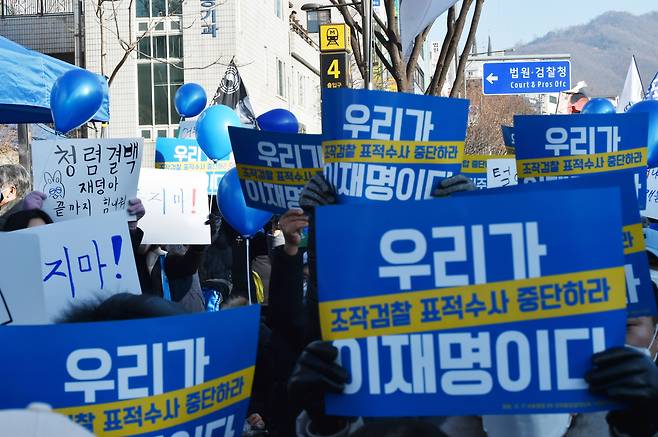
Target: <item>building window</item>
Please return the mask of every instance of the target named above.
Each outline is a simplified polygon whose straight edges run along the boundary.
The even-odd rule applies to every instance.
[[[307,29],[309,33],[319,33],[319,26],[323,24],[329,24],[331,21],[331,12],[328,8],[315,11],[309,11],[307,14]]]
[[[139,18],[155,18],[176,15],[182,15],[182,6],[183,0],[137,0],[136,5],[136,16]]]
[[[172,35],[155,35],[143,38],[139,43],[138,50],[138,117],[140,126],[164,126],[178,124],[180,118],[175,108],[174,100],[176,91],[184,82],[182,34]]]
[[[283,19],[283,3],[282,5],[283,0],[274,0],[275,15],[279,18]]]
[[[549,102],[552,104],[557,104],[558,102],[558,97],[554,96],[549,96]]]
[[[286,83],[285,64],[283,61],[277,58],[276,60],[277,78],[277,94],[281,97],[286,98]]]

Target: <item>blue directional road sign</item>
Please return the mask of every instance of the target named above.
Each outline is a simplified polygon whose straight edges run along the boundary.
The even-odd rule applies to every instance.
[[[506,95],[555,93],[571,89],[571,65],[569,60],[563,61],[539,61],[517,62],[499,62],[483,63],[483,95]]]

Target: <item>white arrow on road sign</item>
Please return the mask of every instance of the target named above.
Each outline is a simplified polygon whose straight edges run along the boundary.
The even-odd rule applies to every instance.
[[[489,83],[493,85],[495,81],[498,81],[499,77],[494,75],[493,73],[490,73],[487,77],[486,79]]]

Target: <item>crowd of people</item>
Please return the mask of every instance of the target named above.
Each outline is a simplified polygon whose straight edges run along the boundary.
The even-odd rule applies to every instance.
[[[335,361],[339,351],[329,342],[321,340],[317,297],[314,216],[315,209],[336,203],[336,195],[322,175],[316,175],[303,190],[299,207],[273,219],[252,241],[247,264],[245,242],[215,208],[208,219],[212,240],[211,246],[143,245],[139,221],[147,212],[139,199],[130,200],[128,210],[132,217],[129,226],[142,294],[117,294],[102,302],[88,302],[69,309],[60,319],[61,323],[121,320],[223,310],[253,302],[263,304],[255,378],[244,436],[380,436],[384,437],[447,436],[533,436],[548,437],[571,436],[658,436],[658,412],[657,319],[650,317],[628,318],[627,323],[626,347],[610,349],[593,355],[591,371],[585,376],[591,392],[615,401],[619,408],[603,413],[488,416],[478,417],[405,417],[385,419],[329,416],[325,412],[324,398],[327,393],[341,393],[350,378],[349,372]],[[38,226],[48,226],[53,221],[42,209],[46,194],[31,190],[28,173],[20,165],[2,165],[0,169],[0,230],[7,232]],[[467,177],[459,175],[442,181],[433,193],[437,198],[475,189]],[[649,228],[645,228],[652,278],[658,282],[658,231]],[[308,247],[302,244],[304,229],[308,229]]]

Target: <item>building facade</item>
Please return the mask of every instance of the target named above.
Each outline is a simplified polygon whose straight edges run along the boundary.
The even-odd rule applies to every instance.
[[[111,1],[101,3],[104,24],[101,28],[97,6],[88,2],[85,11],[85,51],[86,69],[106,75],[110,80],[111,121],[108,127],[108,135],[113,137],[140,136],[152,141],[158,137],[175,136],[180,119],[174,105],[174,94],[182,84],[192,82],[202,85],[211,101],[229,63],[234,59],[248,92],[256,116],[274,108],[286,108],[297,116],[304,132],[320,133],[319,78],[319,54],[316,43],[304,36],[304,31],[290,21],[290,4],[282,0],[241,1],[237,0],[137,0],[134,9],[114,8]]]

